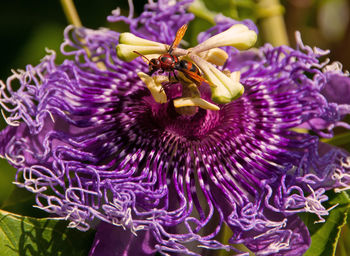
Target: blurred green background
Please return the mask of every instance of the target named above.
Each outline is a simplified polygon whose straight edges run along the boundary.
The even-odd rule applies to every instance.
[[[59,48],[63,38],[63,30],[68,24],[59,0],[38,0],[34,1],[20,0],[15,0],[11,1],[5,0],[0,2],[0,46],[1,51],[0,72],[0,80],[5,82],[7,77],[12,74],[11,69],[25,69],[27,64],[37,65],[46,53],[45,48],[52,49],[59,53]],[[33,195],[23,190],[13,192],[15,186],[11,183],[14,179],[15,171],[5,160],[0,159],[0,208],[33,216],[38,214],[42,211],[29,212],[33,199]],[[128,15],[128,4],[127,0],[104,0],[102,1],[84,0],[75,1],[80,17],[84,26],[97,29],[98,27],[108,26],[106,19],[113,9],[119,6],[123,9],[123,14]],[[24,207],[27,209],[19,209],[8,197],[13,193],[22,193],[23,202],[19,202],[20,207]],[[142,12],[145,1],[139,1],[135,8],[137,13]],[[62,62],[64,56],[57,54],[57,63]],[[2,117],[0,117],[0,128],[5,127],[5,123]]]
[[[24,0],[0,1],[0,42],[1,46],[0,79],[4,81],[11,73],[11,69],[24,69],[27,64],[36,65],[45,54],[45,48],[49,48],[59,52],[59,46],[63,39],[63,31],[67,23],[59,0],[50,1],[44,0],[28,1]],[[286,25],[290,42],[294,47],[294,31],[299,29],[305,44],[331,50],[330,59],[342,62],[346,70],[350,70],[350,29],[349,22],[350,4],[348,0],[290,0],[281,2],[284,8]],[[76,0],[75,2],[80,17],[84,26],[91,28],[107,26],[106,18],[118,5],[122,10],[123,15],[128,15],[128,5],[127,0],[104,0],[100,1],[86,0]],[[256,20],[259,26],[260,18],[254,6],[256,2],[252,0],[218,0],[214,2],[208,1],[208,7],[217,11],[224,10],[229,13],[227,6],[233,4],[238,6],[238,18],[245,18],[250,15]],[[16,172],[4,160],[0,160],[0,206],[15,188],[11,183]],[[135,0],[135,12],[140,14],[146,1]],[[200,22],[209,26],[209,22],[199,19]],[[61,62],[63,58],[58,54],[57,63]],[[259,43],[263,43],[264,34],[260,33],[262,39]],[[1,117],[1,129],[5,126]],[[5,206],[9,203],[8,199]]]

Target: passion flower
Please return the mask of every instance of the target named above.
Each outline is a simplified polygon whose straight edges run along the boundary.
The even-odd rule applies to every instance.
[[[165,86],[160,100],[149,89],[137,74],[147,71],[147,64],[139,58],[128,62],[117,57],[119,34],[107,29],[94,30],[69,26],[65,31],[65,41],[62,45],[62,53],[75,58],[58,65],[54,63],[56,53],[50,52],[37,67],[28,65],[24,71],[17,71],[1,85],[1,104],[8,127],[0,132],[0,154],[17,168],[16,184],[34,193],[36,197],[36,207],[70,221],[70,226],[86,231],[94,220],[101,221],[91,255],[100,255],[102,251],[151,254],[156,252],[200,255],[202,248],[235,250],[232,244],[242,243],[259,255],[280,254],[300,255],[306,251],[310,243],[310,234],[296,213],[309,212],[316,214],[322,221],[328,210],[321,204],[327,201],[326,190],[334,189],[338,191],[349,188],[349,155],[332,147],[322,156],[318,153],[319,137],[293,130],[304,125],[321,136],[326,128],[330,135],[333,128],[338,125],[350,128],[340,121],[350,110],[348,102],[333,101],[328,92],[342,90],[334,80],[340,78],[346,85],[350,79],[339,70],[335,70],[318,60],[325,52],[305,46],[299,41],[297,50],[284,46],[274,48],[269,45],[243,53],[229,46],[224,47],[228,57],[223,67],[213,65],[220,73],[240,74],[239,81],[245,92],[237,99],[219,105],[220,110],[198,107],[189,115],[176,111],[174,104],[183,92],[182,80]],[[109,17],[110,21],[126,21],[130,26],[130,33],[138,37],[170,45],[178,28],[192,19],[193,15],[185,12],[189,1],[183,1],[172,5],[166,1],[147,4],[144,12],[137,18],[120,16],[117,10]],[[216,26],[199,36],[200,43],[240,23],[229,19],[218,20]],[[218,241],[217,237],[224,225],[233,231],[230,241]],[[208,86],[199,86],[200,98],[210,102],[213,93]],[[119,233],[119,242],[109,243],[111,233]],[[323,126],[312,125],[317,121],[325,121]],[[243,21],[246,26],[255,29],[251,22]]]

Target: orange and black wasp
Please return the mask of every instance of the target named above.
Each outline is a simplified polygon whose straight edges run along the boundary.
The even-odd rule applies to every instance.
[[[149,74],[150,76],[158,70],[162,70],[162,72],[168,72],[172,72],[175,78],[177,78],[174,71],[176,70],[182,72],[186,77],[192,81],[198,86],[203,82],[207,82],[207,80],[202,77],[200,73],[199,69],[196,65],[191,62],[184,59],[180,60],[177,56],[172,54],[173,50],[178,46],[184,35],[187,29],[187,24],[185,24],[177,30],[176,36],[169,49],[167,53],[161,55],[157,58],[149,59],[143,55],[135,51],[134,52],[139,55],[143,57],[148,61],[149,67]],[[170,73],[169,74],[170,79]]]

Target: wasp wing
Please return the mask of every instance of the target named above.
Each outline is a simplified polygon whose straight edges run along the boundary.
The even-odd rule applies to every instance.
[[[190,80],[196,84],[198,86],[200,86],[202,82],[204,82],[208,84],[212,87],[216,87],[217,86],[208,81],[203,77],[194,72],[184,69],[182,70],[178,70],[180,71]]]
[[[176,48],[179,44],[183,37],[187,29],[188,25],[186,24],[183,25],[183,26],[179,28],[176,34],[176,36],[174,40],[169,49],[168,53],[171,54],[172,50]]]

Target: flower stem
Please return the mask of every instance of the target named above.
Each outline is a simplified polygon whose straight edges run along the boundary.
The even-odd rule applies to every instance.
[[[199,17],[211,23],[211,24],[215,24],[215,19],[214,19],[217,14],[217,13],[208,9],[205,4],[202,0],[194,0],[191,4],[188,9],[189,12],[191,12],[198,17]]]
[[[234,19],[239,19],[239,15],[237,7],[236,0],[232,0],[229,2],[230,8],[230,17]]]
[[[61,0],[61,4],[63,8],[64,12],[69,23],[74,25],[76,27],[82,27],[82,24],[78,15],[77,11],[73,2],[73,0]]]
[[[259,0],[258,3],[259,8],[258,11],[258,15],[261,19],[260,21],[263,34],[265,41],[270,43],[274,46],[289,45],[289,42],[287,34],[284,20],[283,16],[284,8],[279,2],[279,0]]]
[[[69,23],[75,26],[76,27],[82,27],[82,24],[74,4],[73,0],[61,0],[61,4],[63,8],[64,12]],[[91,59],[94,61],[96,61],[96,63],[97,67],[101,70],[106,70],[106,67],[103,62],[99,61],[96,57]],[[91,53],[87,46],[83,46],[89,57],[91,56]],[[84,38],[79,40],[84,44],[85,42]]]

